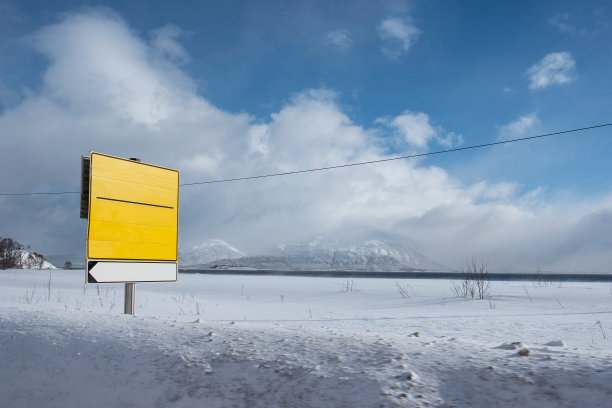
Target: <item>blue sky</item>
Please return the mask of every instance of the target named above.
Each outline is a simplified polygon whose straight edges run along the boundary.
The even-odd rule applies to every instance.
[[[0,120],[5,168],[20,174],[2,184],[5,191],[78,190],[78,181],[70,176],[78,164],[78,156],[92,149],[121,156],[144,155],[143,160],[180,168],[185,182],[308,168],[472,145],[611,122],[612,82],[612,7],[606,1],[480,2],[421,1],[279,2],[158,2],[0,1]],[[591,269],[601,268],[608,260],[595,243],[612,231],[610,128],[514,145],[445,155],[383,167],[340,171],[332,176],[300,176],[289,181],[268,181],[184,192],[185,246],[209,238],[224,238],[247,252],[260,250],[258,236],[265,233],[268,245],[356,228],[366,234],[400,236],[440,262],[453,263],[476,254],[499,259],[504,268],[512,268],[518,258],[560,269],[559,251],[567,252],[568,240],[594,216],[605,226],[576,245],[578,253],[564,264],[597,258]],[[80,247],[82,225],[70,219],[71,198],[57,198],[53,213],[41,202],[4,200],[6,233],[49,252],[74,252]],[[453,240],[476,227],[508,231],[506,238],[484,231],[472,244],[454,250]],[[42,223],[66,238],[53,242],[32,236]],[[38,224],[14,213],[25,208],[41,217]],[[523,257],[534,244],[554,236],[559,238]],[[540,223],[538,232],[526,227],[535,218]],[[515,257],[499,255],[516,246]],[[299,192],[292,191],[291,183],[303,185]]]

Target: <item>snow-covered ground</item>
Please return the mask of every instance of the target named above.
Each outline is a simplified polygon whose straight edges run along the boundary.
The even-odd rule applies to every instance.
[[[256,276],[180,275],[178,283],[138,283],[136,316],[123,315],[123,285],[84,285],[84,271],[0,270],[0,407],[355,407],[432,406],[451,407],[610,407],[612,396],[612,288],[609,283],[570,283],[539,285],[529,282],[492,282],[490,299],[478,300],[455,298],[448,280],[411,280],[312,278]],[[529,356],[520,356],[518,352],[528,348]]]

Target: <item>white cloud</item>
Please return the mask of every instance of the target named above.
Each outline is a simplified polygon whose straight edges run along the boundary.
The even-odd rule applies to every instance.
[[[416,41],[421,32],[414,24],[411,19],[403,19],[391,17],[384,20],[377,27],[380,38],[385,42],[382,50],[385,55],[392,59],[396,59],[407,52]]]
[[[191,79],[179,68],[176,55],[159,53],[159,47],[136,36],[123,20],[106,11],[72,15],[40,32],[35,42],[39,50],[50,59],[43,85],[13,109],[0,114],[0,134],[9,136],[0,138],[0,168],[4,191],[78,191],[81,155],[93,150],[125,157],[139,157],[144,161],[180,169],[182,183],[282,172],[389,158],[384,140],[400,136],[409,147],[425,149],[429,143],[455,143],[459,136],[433,125],[427,113],[406,111],[396,117],[381,119],[371,129],[354,123],[338,104],[331,90],[308,90],[298,93],[266,120],[220,110],[198,95]],[[494,268],[525,268],[540,262],[544,268],[559,266],[560,253],[567,265],[588,253],[590,266],[612,261],[610,253],[588,241],[589,229],[610,225],[608,215],[600,212],[612,206],[612,197],[596,200],[588,205],[533,205],[532,192],[522,195],[519,187],[511,181],[465,184],[442,168],[411,161],[394,161],[386,163],[252,181],[185,187],[181,191],[181,246],[217,236],[251,254],[271,245],[303,239],[327,232],[343,236],[348,231],[366,231],[371,238],[389,233],[403,238],[436,260],[454,266],[473,255],[487,257]],[[78,218],[78,195],[28,199],[0,198],[2,236],[11,236],[46,253],[81,251],[85,230]],[[499,131],[518,134],[538,122],[533,114]],[[569,240],[575,230],[581,232],[583,251],[568,252]]]
[[[219,151],[209,153],[202,153],[179,161],[178,167],[184,171],[205,175],[205,174],[212,175],[216,174],[223,158]]]
[[[353,41],[351,39],[349,30],[345,29],[340,29],[327,33],[327,39],[328,43],[332,45],[340,51],[345,52],[349,50],[352,46]]]
[[[252,125],[249,130],[249,153],[256,155],[260,155],[264,158],[266,158],[268,154],[269,150],[269,136],[270,138],[269,127],[266,125]]]
[[[474,195],[474,197],[481,197],[486,199],[495,200],[503,200],[511,198],[517,194],[519,190],[519,185],[514,182],[502,182],[495,184],[491,186],[486,182],[482,181],[471,186],[470,190]]]
[[[569,52],[556,52],[548,54],[539,62],[530,67],[526,72],[529,78],[529,89],[533,90],[546,88],[553,85],[558,85],[568,83],[575,79],[575,62],[572,56]]]
[[[463,136],[454,132],[447,132],[445,133],[440,129],[436,138],[437,143],[443,147],[450,148],[464,144],[463,143]]]
[[[182,63],[189,61],[189,57],[186,51],[178,40],[184,33],[179,27],[169,24],[152,31],[151,38],[152,47],[159,52],[166,58]]]
[[[194,88],[192,81],[167,60],[155,58],[156,49],[152,49],[131,34],[130,30],[121,19],[112,13],[99,11],[69,17],[63,24],[47,27],[35,36],[34,43],[38,50],[50,59],[51,64],[44,77],[45,95],[70,106],[75,111],[95,105],[99,109],[112,112],[121,112],[124,119],[137,123],[152,126],[187,108],[187,104],[196,103],[192,96]],[[56,44],[63,44],[62,49]]]
[[[499,126],[499,140],[506,140],[524,137],[532,135],[531,133],[535,131],[540,124],[540,121],[535,113],[522,116],[515,120],[505,125]]]
[[[376,124],[383,125],[393,130],[400,137],[402,142],[406,142],[412,146],[421,149],[426,148],[429,142],[433,140],[442,146],[447,148],[464,143],[462,136],[453,132],[445,132],[441,127],[432,125],[427,114],[420,112],[405,111],[401,114],[392,118],[385,117],[379,118],[375,121]]]
[[[430,123],[428,115],[421,113],[414,113],[406,110],[404,113],[392,119],[389,124],[397,130],[408,143],[420,148],[426,147],[429,141],[437,135],[437,131]]]
[[[572,34],[587,35],[589,34],[589,30],[577,27],[569,22],[571,17],[569,13],[564,12],[562,13],[558,13],[553,16],[549,18],[548,22],[559,30],[559,32],[564,33]]]

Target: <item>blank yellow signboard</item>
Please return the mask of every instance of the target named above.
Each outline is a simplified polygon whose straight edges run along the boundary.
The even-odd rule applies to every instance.
[[[88,229],[87,238],[87,257],[89,261],[177,262],[179,171],[93,152],[90,155],[90,177]]]

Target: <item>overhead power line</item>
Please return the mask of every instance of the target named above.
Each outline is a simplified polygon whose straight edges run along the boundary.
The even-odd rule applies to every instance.
[[[80,192],[77,192],[68,191],[64,192],[38,192],[16,193],[0,193],[0,196],[25,196],[44,195],[59,195],[76,194],[80,194]]]
[[[273,177],[329,170],[350,167],[379,163],[435,155],[460,151],[487,147],[524,141],[564,134],[582,131],[590,130],[603,127],[612,126],[612,122],[586,127],[568,130],[533,136],[500,141],[476,145],[455,148],[431,152],[407,155],[369,161],[359,162],[309,169],[252,176],[197,182],[181,184],[181,186],[185,186],[231,182]]]
[[[251,176],[186,183],[180,184],[181,187],[188,186],[211,184],[250,180],[291,175],[296,174],[315,172],[351,167],[415,158],[468,150],[526,141],[554,136],[612,126],[612,122],[579,128],[526,137],[512,139],[482,144],[454,148],[430,152],[407,155],[375,160],[308,169]],[[23,196],[46,195],[57,195],[80,194],[78,191],[67,191],[63,192],[37,192],[15,193],[0,193],[0,196]]]

